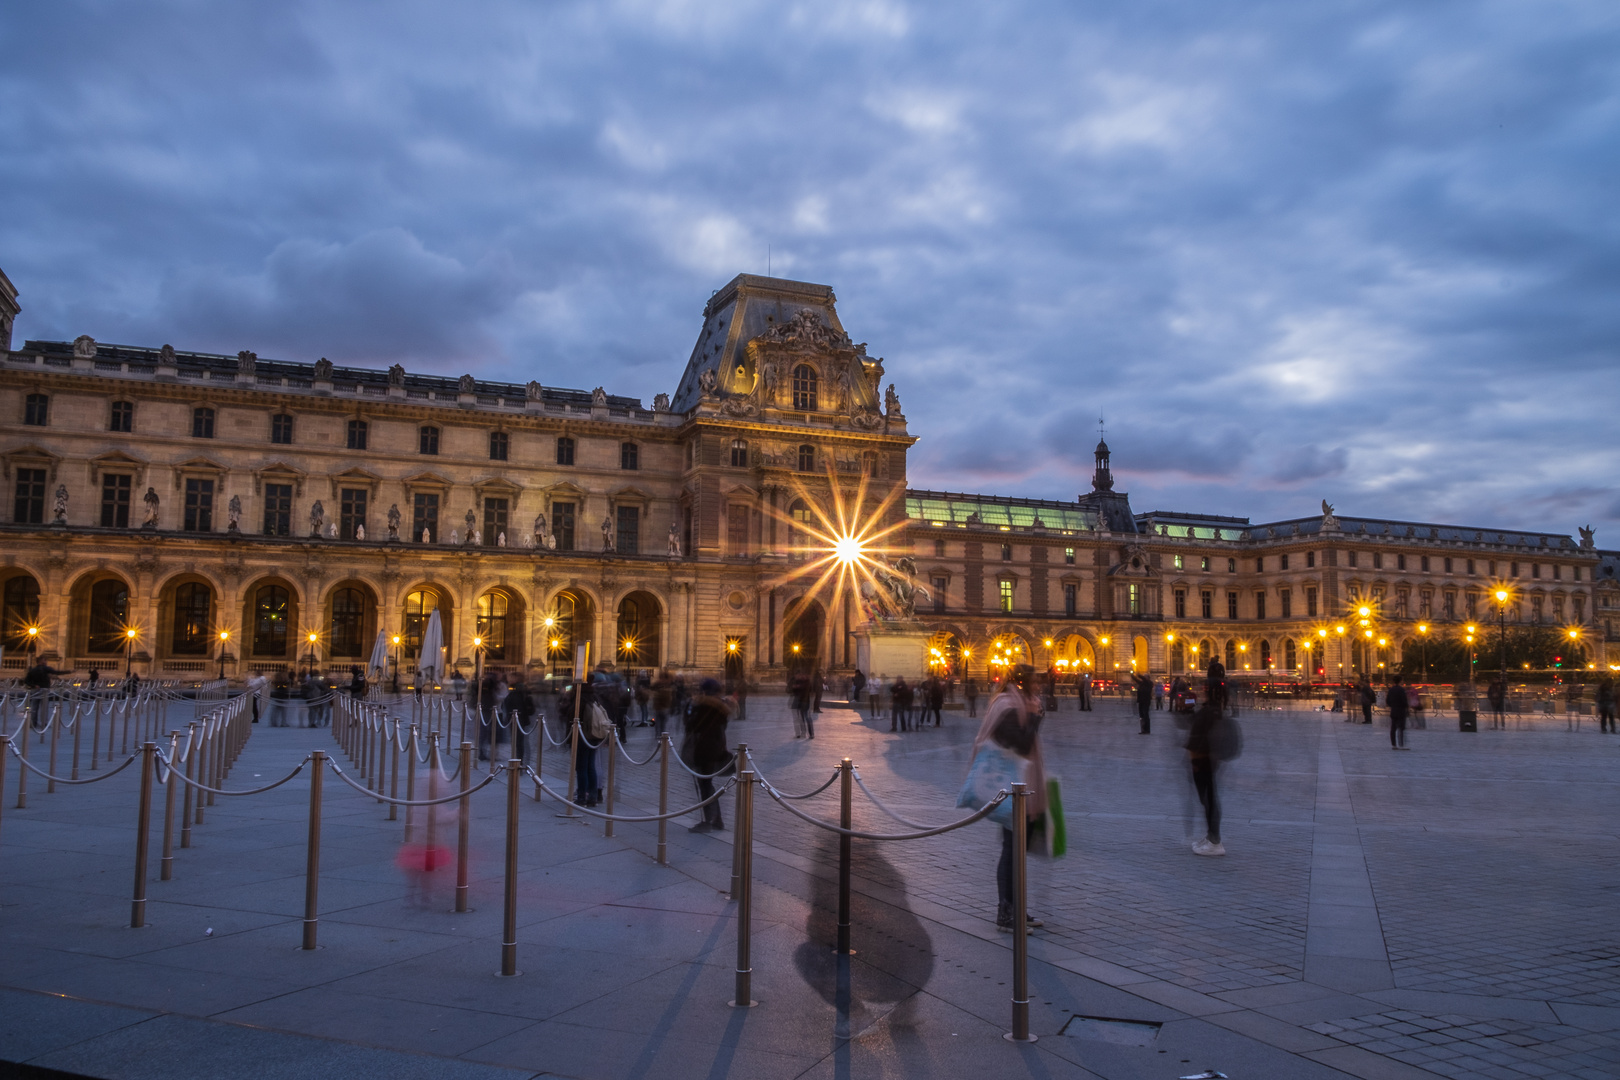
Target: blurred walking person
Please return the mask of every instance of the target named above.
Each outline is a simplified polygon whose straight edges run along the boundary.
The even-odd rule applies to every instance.
[[[1505,728],[1505,709],[1507,690],[1506,682],[1499,677],[1494,679],[1488,684],[1487,693],[1487,698],[1493,714],[1493,727]]]
[[[1193,712],[1186,746],[1193,786],[1204,812],[1206,823],[1206,835],[1192,844],[1193,853],[1203,856],[1224,856],[1226,852],[1221,840],[1221,818],[1216,783],[1216,761],[1213,750],[1213,736],[1215,727],[1222,720],[1222,708],[1211,698]]]
[[[695,773],[702,774],[695,779],[699,799],[709,799],[715,791],[714,775],[723,770],[733,758],[727,744],[726,730],[731,708],[720,698],[721,687],[717,680],[707,677],[701,683],[686,720],[681,756],[683,762]],[[724,830],[720,799],[715,799],[703,807],[701,821],[689,828],[690,832],[701,833]]]
[[[1599,683],[1596,689],[1596,706],[1600,721],[1600,733],[1616,733],[1616,692],[1613,678],[1605,676]]]
[[[1396,674],[1386,692],[1386,703],[1390,717],[1390,738],[1392,749],[1403,750],[1408,749],[1405,743],[1405,736],[1410,703],[1406,688],[1403,684],[1401,675]]]
[[[1028,665],[1016,665],[1004,678],[1000,693],[991,699],[974,744],[975,756],[986,742],[991,742],[1025,761],[1024,780],[1030,794],[1026,799],[1026,821],[1012,823],[1012,827],[1026,829],[1026,842],[1033,826],[1044,818],[1046,810],[1046,785],[1039,733],[1043,717],[1041,703],[1035,692],[1034,669]],[[1017,898],[1014,891],[1014,858],[1015,838],[1012,828],[1003,827],[1001,851],[996,873],[998,895],[997,930],[1013,932]],[[1026,911],[1026,926],[1036,928],[1045,924]]]
[[[964,694],[968,708],[968,714],[970,718],[977,718],[977,704],[980,693],[978,680],[970,675],[966,680],[964,686]]]
[[[1371,725],[1372,721],[1372,713],[1376,700],[1376,692],[1370,682],[1370,677],[1364,672],[1357,687],[1357,692],[1363,715],[1363,724]]]
[[[1140,727],[1139,734],[1151,734],[1151,722],[1150,711],[1154,687],[1154,681],[1144,674],[1133,672],[1131,676],[1134,684],[1136,701]]]

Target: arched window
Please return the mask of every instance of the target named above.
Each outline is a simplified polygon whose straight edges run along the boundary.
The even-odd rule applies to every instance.
[[[1200,670],[1207,670],[1210,663],[1217,659],[1215,647],[1211,639],[1203,639],[1200,644],[1195,658],[1194,667]]]
[[[1259,667],[1263,669],[1270,669],[1273,665],[1272,649],[1269,640],[1263,639],[1259,645]]]
[[[817,410],[818,382],[815,371],[810,365],[802,364],[794,368],[792,379],[793,406],[794,410],[811,411]]]
[[[36,580],[23,573],[4,582],[3,601],[0,605],[0,640],[6,650],[25,650],[29,640],[27,628],[38,624],[40,605],[40,589]]]
[[[478,598],[478,624],[477,633],[483,640],[486,661],[507,661],[508,623],[509,599],[503,592],[489,592]]]
[[[403,624],[403,652],[413,665],[421,649],[423,634],[430,616],[438,607],[438,594],[430,590],[409,592],[405,600]]]
[[[812,445],[806,444],[798,447],[797,460],[798,471],[810,472],[815,470],[815,449]]]
[[[253,655],[265,657],[286,657],[290,635],[289,620],[290,595],[287,588],[268,583],[257,590],[254,597],[252,630],[253,638]]]
[[[129,597],[128,587],[119,579],[109,579],[95,583],[90,590],[89,613],[89,631],[87,641],[87,652],[93,655],[119,654],[124,651]]]
[[[1225,658],[1224,665],[1229,672],[1236,671],[1238,664],[1237,655],[1237,644],[1235,640],[1228,640],[1225,647]]]
[[[1296,644],[1293,639],[1286,639],[1284,643],[1284,665],[1287,670],[1292,671],[1297,669],[1297,659]]]
[[[362,590],[347,586],[333,593],[331,622],[328,637],[330,655],[334,658],[359,659],[365,655],[365,644],[364,637],[366,598]]]
[[[175,592],[170,650],[176,656],[205,656],[210,650],[210,638],[212,591],[205,583],[189,582],[180,585]]]

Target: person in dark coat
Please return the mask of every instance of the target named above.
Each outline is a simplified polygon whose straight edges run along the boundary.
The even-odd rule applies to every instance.
[[[1140,734],[1151,734],[1151,729],[1150,711],[1152,703],[1154,683],[1151,678],[1141,673],[1133,672],[1132,676],[1140,725]]]
[[[1494,679],[1488,684],[1487,693],[1487,698],[1494,715],[1493,726],[1505,729],[1505,708],[1507,689],[1505,681],[1499,677]]]
[[[892,692],[891,732],[896,730],[896,723],[899,731],[904,732],[911,730],[911,708],[913,701],[913,691],[903,677],[898,677],[893,684]]]
[[[1206,693],[1206,702],[1218,712],[1226,708],[1227,700],[1226,670],[1218,658],[1212,657],[1207,670]]]
[[[1216,787],[1216,765],[1211,746],[1211,732],[1223,713],[1212,699],[1207,701],[1193,712],[1186,746],[1193,785],[1206,817],[1206,836],[1192,844],[1193,853],[1203,856],[1222,856],[1226,853],[1220,837],[1220,812]]]
[[[1386,701],[1391,721],[1390,738],[1392,749],[1406,750],[1405,737],[1410,701],[1401,676],[1396,674],[1386,692]]]
[[[717,680],[707,677],[700,685],[698,695],[693,701],[687,717],[680,757],[693,772],[701,774],[716,774],[732,762],[732,754],[727,744],[727,727],[731,709],[721,697],[721,686]],[[700,834],[724,829],[720,800],[715,799],[703,808],[703,819],[689,830]],[[710,798],[715,792],[714,776],[704,775],[695,779],[700,800]]]
[[[1372,686],[1367,675],[1363,674],[1357,689],[1359,700],[1363,714],[1363,724],[1372,724],[1372,711],[1376,701],[1376,691]]]
[[[1600,733],[1616,733],[1616,692],[1613,677],[1605,677],[1599,683],[1596,689],[1596,706],[1600,721]]]
[[[52,677],[64,673],[51,668],[43,659],[39,659],[26,670],[22,681],[26,692],[31,727],[35,730],[40,730],[44,727],[45,704],[51,684]]]
[[[505,704],[512,727],[512,756],[520,761],[526,760],[526,739],[525,728],[531,726],[536,712],[536,703],[525,682],[519,680],[510,689]]]
[[[487,761],[492,748],[493,732],[493,722],[495,717],[497,672],[491,670],[485,672],[478,686],[476,701],[479,720],[478,733],[478,757],[480,761]]]
[[[927,710],[933,714],[935,727],[942,726],[942,712],[946,694],[946,684],[944,679],[936,676],[930,680],[927,690]],[[926,721],[927,712],[923,716]]]

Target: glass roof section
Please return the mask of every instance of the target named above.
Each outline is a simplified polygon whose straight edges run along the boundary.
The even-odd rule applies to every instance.
[[[1028,530],[1039,526],[1050,532],[1069,534],[1097,530],[1097,514],[1079,509],[1075,504],[1043,500],[1021,500],[997,497],[925,491],[908,491],[906,502],[907,514],[910,519],[942,527],[951,525],[965,527],[972,525],[1009,530]]]

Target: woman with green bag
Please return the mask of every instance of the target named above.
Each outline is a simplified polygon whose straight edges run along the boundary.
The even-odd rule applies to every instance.
[[[1028,786],[1025,822],[1013,822],[1009,798],[990,817],[1002,826],[1002,848],[997,870],[998,901],[997,930],[1012,932],[1015,907],[1014,889],[1014,827],[1026,828],[1026,840],[1046,814],[1046,784],[1038,732],[1044,714],[1034,684],[1034,668],[1021,664],[1008,672],[1003,681],[1002,690],[989,704],[974,744],[974,759],[959,804],[981,806],[993,796],[973,789],[995,783],[997,789],[1020,781]],[[1042,921],[1026,914],[1028,928],[1042,927]]]

